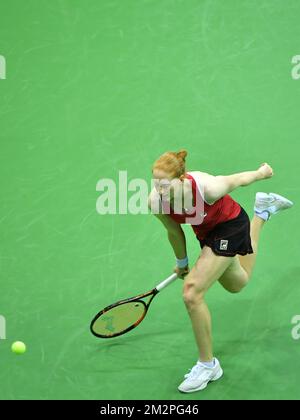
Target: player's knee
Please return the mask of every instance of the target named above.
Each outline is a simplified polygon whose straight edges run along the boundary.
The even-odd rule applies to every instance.
[[[204,298],[205,292],[205,290],[198,286],[197,288],[196,282],[191,279],[186,281],[183,288],[183,298],[185,305],[189,308],[193,308],[194,306],[198,306]]]

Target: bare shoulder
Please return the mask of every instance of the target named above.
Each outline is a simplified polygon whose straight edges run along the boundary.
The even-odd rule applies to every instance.
[[[209,181],[211,179],[212,175],[208,173],[200,171],[191,171],[187,173],[189,173],[198,180],[198,182],[202,183],[202,184]]]
[[[200,171],[192,171],[190,172],[189,172],[193,177],[195,180],[199,190],[204,199],[205,202],[210,205],[214,204],[215,201],[212,201],[209,195],[208,190],[210,189],[210,185],[214,182],[214,176],[208,173]]]

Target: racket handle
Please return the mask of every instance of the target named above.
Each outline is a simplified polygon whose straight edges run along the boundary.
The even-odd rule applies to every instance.
[[[171,283],[175,281],[178,277],[176,273],[173,274],[158,285],[155,289],[159,292],[166,287]]]

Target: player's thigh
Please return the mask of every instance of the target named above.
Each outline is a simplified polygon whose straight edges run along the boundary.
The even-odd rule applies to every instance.
[[[236,255],[233,259],[230,265],[220,277],[219,280],[220,284],[228,291],[232,293],[237,293],[241,291],[246,285],[248,283],[249,277],[247,273],[243,268],[240,263],[238,256]]]
[[[184,290],[189,288],[193,288],[195,292],[201,293],[205,293],[211,286],[216,280],[218,280],[230,265],[232,263],[233,257],[226,257],[217,255],[208,247],[204,245],[201,255],[198,259],[188,275],[185,277],[184,286]]]

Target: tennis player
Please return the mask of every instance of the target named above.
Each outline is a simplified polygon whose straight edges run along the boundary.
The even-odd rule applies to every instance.
[[[240,187],[244,187],[258,181],[270,178],[274,175],[272,167],[266,163],[262,164],[258,170],[244,172],[226,176],[214,176],[204,172],[196,171],[186,172],[185,161],[188,152],[184,150],[177,152],[168,152],[159,157],[153,165],[152,172],[155,185],[149,196],[148,204],[152,211],[157,205],[160,209],[155,215],[163,224],[167,231],[167,236],[176,256],[176,266],[174,270],[180,278],[184,279],[183,297],[191,322],[200,358],[184,379],[178,388],[181,392],[188,393],[203,390],[209,382],[219,380],[223,374],[220,362],[214,357],[212,344],[211,317],[205,298],[206,293],[217,279],[228,292],[238,293],[245,287],[251,278],[258,250],[259,239],[263,226],[274,215],[293,206],[291,201],[277,194],[257,192],[254,206],[254,215],[251,222],[244,208],[228,194]],[[185,234],[180,225],[186,223],[187,216],[202,249],[201,254],[190,271],[186,247]],[[192,204],[181,209],[181,213],[174,210],[175,199],[179,196],[178,192],[182,192],[183,204],[187,202]],[[195,217],[196,225],[190,220],[196,214],[201,211],[201,222]]]

